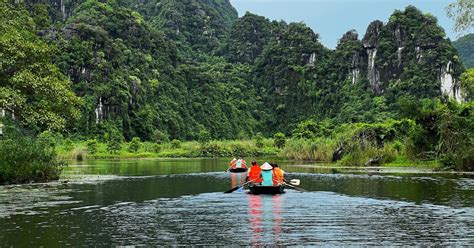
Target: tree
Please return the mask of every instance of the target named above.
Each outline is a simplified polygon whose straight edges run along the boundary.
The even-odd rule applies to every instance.
[[[204,129],[203,129],[199,131],[199,138],[198,136],[199,141],[201,144],[205,144],[209,142],[211,138],[209,131],[208,131]]]
[[[152,137],[153,141],[157,144],[161,144],[169,142],[169,136],[168,134],[164,132],[159,130],[155,130],[153,133]]]
[[[468,33],[470,29],[474,26],[474,0],[458,0],[454,3],[452,3],[447,6],[447,13],[448,17],[453,18],[455,22],[454,31],[460,34],[464,33]]]
[[[0,7],[0,62],[0,108],[8,111],[18,123],[36,130],[62,130],[66,125],[79,117],[78,107],[82,101],[73,92],[69,81],[52,62],[51,56],[55,52],[47,43],[43,41],[34,33],[35,23],[21,3],[17,5],[5,0],[0,0]]]
[[[474,68],[472,68],[468,70],[461,75],[461,86],[463,97],[464,97],[466,101],[470,101],[474,100]]]

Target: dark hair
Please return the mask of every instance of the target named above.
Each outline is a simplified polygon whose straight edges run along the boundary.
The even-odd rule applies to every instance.
[[[254,160],[252,160],[251,163],[252,165],[256,165],[258,163]]]
[[[276,164],[271,164],[271,166],[275,168],[275,167],[279,167],[278,164],[274,163]]]

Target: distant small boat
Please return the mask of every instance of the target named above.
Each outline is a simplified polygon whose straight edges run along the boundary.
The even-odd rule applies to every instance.
[[[284,189],[285,187],[284,185],[274,186],[265,186],[255,185],[251,185],[250,187],[249,185],[250,194],[280,194],[284,193]]]
[[[231,168],[233,169],[229,169],[228,171],[234,173],[240,173],[245,172],[249,169],[247,168]]]

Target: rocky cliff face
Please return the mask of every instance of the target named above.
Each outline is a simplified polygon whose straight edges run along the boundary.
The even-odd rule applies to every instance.
[[[50,17],[53,22],[61,21],[65,21],[71,15],[75,8],[85,1],[86,0],[30,0],[25,2],[31,9],[36,4],[44,4],[47,8]]]
[[[223,39],[233,23],[238,20],[238,14],[228,0],[223,0],[219,1],[213,0],[182,0],[178,1],[172,0],[150,0],[142,14],[151,20],[152,24],[159,29],[164,31],[171,40],[182,42],[196,50],[208,52],[212,51],[220,46]]]
[[[385,24],[380,21],[375,21],[370,24],[361,42],[363,47],[362,51],[358,48],[353,48],[353,60],[348,76],[354,82],[363,74],[373,92],[377,94],[383,94],[388,87],[396,86],[401,81],[409,81],[416,77],[423,78],[415,84],[437,84],[439,94],[443,94],[461,101],[459,83],[456,79],[461,71],[461,66],[457,58],[457,53],[449,41],[445,37],[443,29],[436,24],[436,19],[429,15],[425,15],[413,7],[407,7],[405,11],[397,11],[390,17],[390,21]],[[340,44],[355,40],[356,36],[347,32],[341,39]],[[433,91],[430,96],[435,96],[437,93]]]

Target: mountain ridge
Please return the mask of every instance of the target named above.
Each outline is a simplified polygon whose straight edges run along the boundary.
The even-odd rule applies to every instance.
[[[290,23],[274,21],[249,13],[240,18],[228,0],[188,0],[184,1],[154,0],[36,0],[26,3],[42,37],[58,47],[61,52],[53,56],[61,71],[71,79],[74,91],[86,101],[81,120],[73,129],[86,136],[119,129],[127,140],[136,136],[149,141],[153,132],[164,132],[177,139],[198,139],[197,133],[209,133],[213,139],[253,136],[257,131],[269,135],[279,131],[289,133],[299,123],[308,119],[323,120],[328,118],[337,123],[364,121],[373,122],[400,117],[397,102],[406,97],[438,99],[449,97],[461,100],[458,76],[462,71],[456,52],[433,16],[425,14],[410,5],[403,11],[394,11],[387,24],[377,21],[371,23],[361,40],[356,32],[350,31],[343,35],[335,50],[328,49],[319,42],[317,33],[302,23]]]

